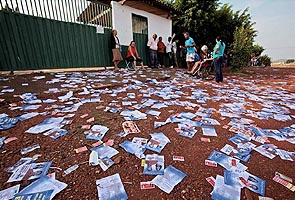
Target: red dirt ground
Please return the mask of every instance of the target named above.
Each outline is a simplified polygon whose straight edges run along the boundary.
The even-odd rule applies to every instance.
[[[95,142],[85,138],[81,126],[88,123],[79,117],[84,114],[89,114],[89,118],[93,116],[96,120],[90,125],[99,124],[110,128],[103,140],[115,139],[114,147],[120,152],[115,158],[121,158],[121,162],[114,165],[104,173],[99,166],[93,167],[83,163],[77,170],[63,178],[62,171],[50,168],[49,173],[56,172],[56,179],[68,184],[67,188],[57,195],[54,199],[60,200],[71,199],[78,200],[82,199],[89,200],[98,199],[95,181],[99,179],[116,173],[120,175],[129,199],[189,199],[204,200],[211,199],[210,194],[213,188],[204,178],[223,174],[223,168],[219,166],[215,168],[205,166],[204,162],[213,150],[219,150],[226,144],[230,144],[229,138],[235,134],[222,127],[231,121],[228,117],[223,118],[216,110],[211,117],[219,121],[221,125],[215,127],[218,137],[211,138],[211,143],[201,142],[202,130],[197,127],[198,133],[191,139],[179,136],[175,131],[177,124],[173,123],[154,129],[154,121],[164,121],[173,114],[181,112],[195,112],[199,107],[189,110],[179,106],[172,106],[160,109],[161,113],[159,120],[149,114],[147,120],[135,121],[142,133],[123,138],[116,136],[122,129],[123,116],[102,111],[105,108],[95,109],[100,106],[106,107],[113,100],[118,100],[119,106],[128,91],[136,93],[138,103],[143,98],[137,90],[127,90],[114,98],[107,94],[101,95],[102,103],[87,103],[80,107],[76,113],[72,124],[64,126],[70,132],[61,138],[54,140],[41,134],[37,135],[25,133],[27,129],[41,122],[50,116],[38,116],[22,122],[17,123],[16,127],[0,132],[0,136],[18,137],[18,139],[3,146],[0,150],[1,155],[0,162],[0,191],[18,183],[6,183],[10,175],[3,170],[12,165],[23,157],[29,157],[39,153],[43,155],[35,162],[53,161],[52,166],[59,167],[64,170],[73,165],[88,161],[90,151],[77,154],[73,150],[86,145],[90,149],[90,145]],[[132,140],[133,136],[150,138],[149,134],[162,131],[171,141],[160,154],[165,156],[165,166],[172,165],[188,175],[168,194],[157,188],[150,190],[140,190],[140,182],[153,180],[154,176],[142,175],[143,168],[139,159],[123,150],[119,144],[125,140]],[[190,96],[192,87],[206,89],[210,97],[218,96],[217,91],[225,88],[232,89],[237,85],[239,89],[253,93],[258,88],[267,95],[269,89],[280,90],[284,89],[286,93],[295,93],[295,69],[255,68],[248,68],[241,73],[233,74],[226,69],[224,84],[218,86],[214,81],[202,81],[194,86],[193,81],[184,75],[178,85],[189,84],[193,85],[182,90]],[[15,103],[19,106],[23,105],[20,98],[16,96],[27,92],[36,92],[38,98],[44,100],[50,98],[54,99],[66,93],[47,94],[43,92],[49,88],[60,87],[60,83],[49,85],[44,82],[53,78],[54,74],[40,74],[1,76],[9,78],[9,81],[0,81],[0,90],[4,85],[15,89],[14,93],[6,93],[0,96],[4,101],[0,103],[0,113],[7,113],[11,118],[24,114],[20,111],[12,111],[8,109],[10,103]],[[278,156],[271,160],[252,150],[250,161],[244,164],[248,167],[248,171],[256,176],[266,180],[266,196],[279,200],[290,200],[295,199],[294,193],[272,180],[276,171],[295,179],[295,162],[284,161]],[[290,121],[262,120],[245,116],[246,118],[254,120],[257,127],[272,129],[278,129],[295,124],[294,118]],[[164,77],[161,73],[162,69],[151,72],[142,72],[149,77],[155,78],[159,81],[171,80],[183,70],[167,69],[170,78]],[[287,142],[279,142],[270,138],[271,143],[283,149],[295,152],[295,145]],[[23,156],[20,153],[20,149],[37,143],[41,144],[41,148]],[[210,99],[201,107],[220,109],[220,105],[226,101],[214,101]],[[241,199],[258,199],[258,195],[243,188]],[[245,109],[262,109],[261,105],[248,99],[248,97],[243,97],[247,101],[251,102]],[[112,83],[109,77],[105,83],[112,84],[106,88],[110,89],[126,85],[122,83]],[[77,94],[86,83],[84,82],[79,85],[79,89],[74,89],[74,96],[86,99],[89,95],[82,96]],[[185,162],[172,161],[172,155],[180,155],[185,157]],[[33,81],[33,76],[46,75],[45,79]],[[21,189],[27,185],[33,181],[21,181]],[[45,105],[36,111],[44,112]],[[123,80],[122,76],[117,75],[116,80]],[[291,115],[295,116],[295,110],[290,109]],[[139,110],[144,113],[150,107]],[[188,100],[185,95],[179,100]],[[144,77],[137,77],[142,81],[146,81]],[[102,86],[96,83],[94,87],[98,88]],[[154,153],[147,149],[146,154]],[[122,110],[130,108],[124,105]],[[162,100],[158,97],[152,96],[152,98]],[[29,83],[26,87],[20,84]],[[57,100],[56,104],[63,105]],[[226,100],[227,104],[233,101]],[[82,71],[83,76],[87,74]],[[189,100],[195,103],[195,100]]]

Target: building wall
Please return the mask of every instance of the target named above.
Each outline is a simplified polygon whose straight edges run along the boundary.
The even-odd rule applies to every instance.
[[[148,20],[148,35],[149,39],[155,32],[158,36],[163,36],[163,41],[166,42],[168,37],[172,35],[172,20],[161,17],[144,11],[135,9],[131,7],[124,5],[123,6],[119,3],[114,1],[111,2],[112,8],[112,16],[113,28],[117,30],[118,32],[118,36],[122,45],[129,45],[130,41],[134,40],[133,39],[132,24],[132,14],[134,14],[142,16],[147,18]]]

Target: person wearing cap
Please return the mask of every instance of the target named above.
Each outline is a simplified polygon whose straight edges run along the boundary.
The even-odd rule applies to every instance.
[[[180,46],[180,48],[185,48],[187,51],[186,57],[187,69],[187,73],[189,73],[192,69],[195,57],[195,47],[196,45],[193,39],[194,38],[191,38],[188,32],[185,32],[184,34],[185,40],[186,38],[185,45],[186,46]]]

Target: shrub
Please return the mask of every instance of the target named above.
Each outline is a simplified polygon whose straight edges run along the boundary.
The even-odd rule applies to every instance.
[[[266,66],[264,67],[268,66],[271,66],[271,59],[268,55],[264,55],[259,57],[260,62],[260,66]]]
[[[286,64],[290,63],[294,63],[295,61],[294,59],[288,59],[286,62]]]

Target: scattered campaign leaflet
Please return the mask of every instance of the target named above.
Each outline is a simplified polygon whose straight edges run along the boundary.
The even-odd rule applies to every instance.
[[[98,198],[101,200],[119,200],[117,199],[123,200],[127,200],[128,198],[119,174],[118,173],[98,180],[96,180],[96,184],[98,192]]]
[[[27,113],[22,115],[17,118],[21,121],[27,120],[36,116],[40,114],[37,112],[30,112],[32,113]]]
[[[217,134],[214,127],[210,126],[204,126],[202,127],[203,135],[206,136],[215,136],[216,138]]]
[[[68,130],[59,128],[59,127],[55,128],[54,128],[50,130],[43,133],[43,135],[48,136],[53,139],[58,139],[58,138],[63,136],[67,134],[68,134]]]
[[[67,187],[67,184],[59,181],[55,179],[50,178],[46,176],[42,176],[37,180],[32,183],[19,192],[18,195],[31,194],[51,190],[53,190],[50,199],[53,199],[54,196],[63,190]]]
[[[220,125],[220,124],[217,120],[210,118],[205,118],[203,117],[200,122],[204,125]]]
[[[53,190],[48,190],[40,192],[39,192],[27,194],[16,194],[13,199],[14,200],[33,200],[31,199],[36,200],[50,200],[51,198],[51,196],[53,192]]]
[[[124,116],[125,120],[130,121],[136,120],[147,119],[147,114],[141,112],[137,110],[132,111],[130,110],[125,110],[121,112],[120,115]]]
[[[59,117],[55,118],[48,118],[41,123],[37,125],[32,127],[25,131],[27,133],[37,134],[55,128],[61,128],[62,126],[61,124],[64,119],[63,117]]]
[[[5,171],[9,173],[13,173],[14,172],[19,168],[23,166],[34,162],[34,159],[32,158],[27,157],[29,158],[21,158],[20,160],[10,167],[8,167]]]
[[[277,176],[282,179],[288,182],[292,183],[293,182],[292,178],[289,177],[285,175],[278,172],[275,172],[275,176]]]
[[[241,189],[239,187],[235,187],[228,185],[227,186],[224,182],[224,177],[218,175],[217,174],[215,183],[211,198],[214,200],[240,200],[241,193]]]
[[[247,172],[244,172],[244,175],[247,177],[245,178],[248,184],[246,186],[248,189],[254,192],[263,196],[265,195],[265,184],[266,184],[265,180],[262,179]]]
[[[99,158],[101,159],[106,157],[110,158],[118,154],[119,152],[115,149],[109,146],[104,146],[100,145],[102,146],[95,147],[90,150],[92,151],[96,151],[98,155]]]
[[[93,125],[90,130],[85,132],[86,137],[87,139],[102,140],[105,135],[109,129],[108,127],[100,125]]]
[[[178,117],[189,119],[192,119],[196,117],[196,114],[188,112],[182,112],[178,114]]]
[[[234,147],[228,144],[226,144],[220,151],[223,153],[228,154],[226,155],[231,155],[229,154],[233,151]]]
[[[20,152],[21,152],[22,155],[26,154],[35,150],[41,148],[39,144],[36,144],[31,146],[23,148],[22,148]]]
[[[7,137],[8,136],[3,136],[5,137],[0,137],[0,148],[5,144],[4,140],[5,141]]]
[[[276,157],[277,149],[276,151],[277,147],[276,146],[268,144],[264,144],[260,146],[254,148],[254,150],[267,157],[271,159],[274,159],[272,158]]]
[[[167,124],[169,122],[156,122],[155,120],[154,125],[155,130],[156,129]]]
[[[145,157],[144,153],[146,149],[147,139],[143,138],[134,137],[132,141],[133,142],[126,140],[122,143],[119,146],[123,148],[123,149],[129,153],[133,154],[139,158],[141,158],[140,159]]]
[[[13,186],[6,189],[0,191],[0,199],[3,200],[8,200],[12,199],[15,195],[16,194],[19,192],[20,184]]]
[[[165,133],[163,133],[159,132],[161,133],[156,133],[150,134],[152,138],[149,141],[146,146],[147,149],[154,151],[158,153],[160,153],[163,149],[167,143],[170,143],[170,141],[168,137],[163,134]]]
[[[229,142],[230,141],[237,145],[249,142],[249,140],[248,139],[244,137],[239,134],[234,135],[233,137],[229,138]]]
[[[169,194],[177,184],[178,184],[185,178],[186,174],[181,171],[170,165],[164,170],[164,175],[157,175],[151,182],[161,189],[163,191]]]
[[[156,109],[167,108],[168,106],[164,104],[166,103],[156,103],[152,106],[151,107],[152,109]]]
[[[288,151],[281,149],[276,149],[276,154],[279,155],[282,160],[294,161],[290,155]]]
[[[48,171],[52,163],[51,161],[49,162],[35,163],[23,165],[20,167],[15,171],[13,173],[10,177],[7,182],[12,182],[24,180],[31,180],[36,179],[46,174]]]
[[[275,175],[273,179],[274,181],[284,186],[293,192],[295,192],[295,186],[289,182],[283,179],[279,176]]]
[[[223,167],[228,170],[230,170],[235,167],[240,167],[239,164],[240,164],[238,159],[233,158],[225,154],[214,150],[215,151],[212,151],[208,158],[208,160],[214,161]]]
[[[161,112],[153,110],[148,110],[144,113],[146,114],[153,115],[153,116],[157,116],[158,117],[161,113]]]
[[[1,118],[0,119],[0,131],[5,130],[7,130],[11,128],[15,127],[15,126],[19,120],[18,118],[10,118],[6,116]]]
[[[73,95],[73,91],[69,91],[68,93],[63,96],[59,96],[58,98],[60,102],[64,102],[70,99]]]
[[[250,154],[252,150],[253,149],[239,148],[234,148],[230,155],[234,157],[239,159],[240,160],[244,162],[248,162],[251,156],[251,154]]]
[[[140,187],[142,190],[145,189],[154,189],[155,187],[156,186],[149,181],[145,182],[140,182]]]
[[[179,132],[178,130],[178,132],[180,136],[188,137],[189,138],[193,138],[194,136],[197,132],[197,131],[194,127],[190,126],[187,124],[182,124],[182,123],[180,124],[179,122],[178,127]]]
[[[244,176],[246,176],[242,173],[240,173],[227,170],[224,170],[224,183],[227,185],[229,185],[233,187],[243,188],[244,186],[249,185]]]
[[[164,173],[164,156],[159,155],[155,154],[147,154],[145,158],[145,163],[143,171],[143,174],[154,175],[163,175]]]
[[[105,157],[103,158],[98,161],[100,166],[103,170],[104,171],[105,171],[109,168],[114,164],[114,161],[107,157]]]
[[[140,133],[140,131],[138,127],[135,122],[131,121],[126,121],[122,123],[122,125],[125,135],[136,133]]]

